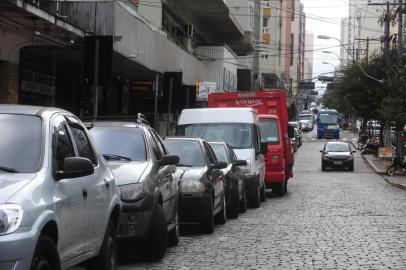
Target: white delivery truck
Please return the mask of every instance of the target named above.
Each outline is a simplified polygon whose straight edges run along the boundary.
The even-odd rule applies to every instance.
[[[245,177],[245,186],[248,200],[253,207],[259,207],[261,201],[265,201],[265,167],[264,156],[267,150],[267,146],[261,143],[256,110],[251,108],[205,108],[201,109],[184,109],[181,114],[178,122],[177,131],[178,136],[200,137],[208,141],[224,141],[232,147],[238,159],[247,160],[247,165],[244,169]]]

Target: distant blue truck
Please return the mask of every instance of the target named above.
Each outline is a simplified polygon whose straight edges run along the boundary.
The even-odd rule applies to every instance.
[[[340,137],[340,129],[339,125],[340,121],[339,113],[336,110],[332,109],[326,109],[324,110],[319,110],[317,117],[316,124],[317,122],[317,138],[320,139],[326,138],[329,139],[339,139]]]

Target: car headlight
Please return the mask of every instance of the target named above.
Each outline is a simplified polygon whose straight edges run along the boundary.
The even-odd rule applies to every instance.
[[[147,195],[148,194],[148,190],[147,186],[143,183],[138,183],[134,184],[130,184],[128,185],[118,186],[118,188],[119,194],[122,201],[136,201],[141,199]]]
[[[10,204],[3,204],[5,205],[0,205],[0,235],[9,234],[14,232],[18,229],[21,224],[21,223],[23,216],[23,211],[21,206],[20,205]]]
[[[181,191],[184,192],[204,192],[205,190],[205,186],[200,181],[194,180],[182,180],[181,187]]]
[[[251,164],[250,159],[248,159],[246,160],[247,164],[248,165],[242,166],[241,167],[241,168],[244,174],[249,175],[251,171]]]

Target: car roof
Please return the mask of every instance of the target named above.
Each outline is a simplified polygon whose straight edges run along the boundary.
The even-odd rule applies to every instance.
[[[120,127],[135,128],[148,127],[147,125],[138,123],[137,122],[115,121],[94,121],[92,122],[84,122],[84,125],[88,127]]]
[[[199,141],[204,141],[201,138],[195,137],[178,136],[170,136],[168,137],[164,137],[164,140],[182,140]]]
[[[338,145],[348,145],[349,147],[349,143],[347,142],[333,141],[335,142],[326,142],[326,145],[335,145],[333,144]]]
[[[0,113],[15,114],[34,115],[41,116],[45,113],[51,113],[60,112],[67,113],[71,114],[71,113],[62,109],[52,107],[34,106],[27,105],[9,104],[3,104],[1,105],[0,106]]]

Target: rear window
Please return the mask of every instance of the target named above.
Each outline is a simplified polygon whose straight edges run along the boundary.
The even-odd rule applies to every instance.
[[[41,158],[42,136],[42,121],[39,117],[30,115],[0,114],[0,173],[7,172],[13,172],[29,173],[36,172],[39,168]]]
[[[200,167],[205,166],[204,155],[199,142],[194,140],[183,140],[177,139],[173,140],[169,139],[165,139],[164,143],[170,154],[179,156],[180,160],[177,166]]]
[[[327,144],[326,147],[326,151],[329,152],[350,152],[351,150],[348,144]]]
[[[145,161],[147,158],[146,150],[145,141],[142,129],[138,128],[120,127],[95,127],[90,130],[90,132],[100,152],[105,156],[111,156],[116,155],[117,157],[121,157],[130,161]]]
[[[273,144],[278,144],[279,142],[279,138],[278,123],[276,119],[272,119],[262,118],[263,119],[259,119],[259,124],[261,136],[261,142],[263,142]]]

